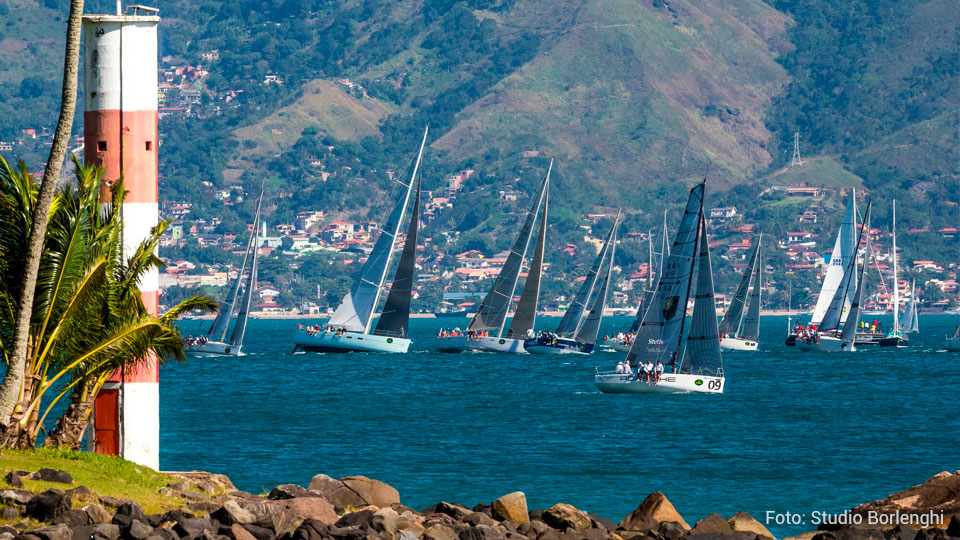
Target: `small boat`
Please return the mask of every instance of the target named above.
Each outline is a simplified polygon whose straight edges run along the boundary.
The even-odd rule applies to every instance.
[[[802,350],[826,352],[847,352],[856,350],[856,342],[857,330],[860,323],[860,317],[866,271],[869,266],[870,250],[865,251],[863,264],[858,266],[856,252],[848,261],[841,284],[824,315],[821,323],[815,330],[809,331],[796,338],[796,346]],[[871,205],[869,201],[855,246],[859,246],[863,239],[869,247],[869,232],[868,227]],[[843,306],[854,281],[856,285],[848,311],[844,313]],[[845,320],[841,320],[843,314],[847,314]]]
[[[596,371],[595,384],[600,391],[606,393],[702,393],[721,394],[725,386],[708,241],[703,209],[704,182],[692,188],[663,273],[656,287],[653,298],[643,318],[635,340],[626,358],[627,365],[657,364],[656,369],[672,368],[672,373],[663,372],[659,379],[649,382],[642,379],[639,374]],[[696,275],[696,289],[690,328],[684,340],[687,307],[694,275]]]
[[[243,260],[234,283],[225,299],[220,301],[220,310],[206,335],[197,337],[189,336],[186,341],[185,354],[192,356],[240,356],[253,295],[256,289],[257,278],[260,222],[263,193],[263,187],[261,187],[250,238]],[[227,335],[235,309],[237,310],[235,324],[228,340]],[[237,303],[241,285],[244,286],[243,298]],[[249,272],[246,272],[248,260],[250,263]]]
[[[762,235],[760,235],[749,258],[748,263],[734,296],[719,325],[719,329],[721,337],[720,345],[721,349],[743,351],[756,351],[758,347],[762,284],[762,258],[760,254]],[[749,291],[749,304],[746,302]],[[749,287],[753,280],[752,291]]]
[[[617,215],[605,241],[586,279],[555,330],[551,332],[542,332],[524,341],[524,349],[531,354],[591,354],[595,347],[606,303],[614,262],[616,243],[616,234],[619,224],[621,213],[619,209]],[[606,272],[600,280],[601,270],[606,263]],[[599,280],[601,286],[595,287]],[[590,310],[585,309],[589,304]]]
[[[828,320],[837,318],[835,324],[839,326],[845,322],[852,302],[852,294],[856,284],[848,287],[850,280],[857,278],[847,271],[850,261],[856,258],[858,247],[856,243],[857,225],[857,215],[855,190],[852,189],[850,203],[847,207],[837,235],[829,266],[823,280],[819,296],[807,328],[803,328],[799,323],[787,337],[786,345],[793,346],[799,341],[798,336],[823,326],[824,319],[829,315]],[[841,298],[837,296],[837,290],[846,290],[847,294]]]
[[[899,315],[899,308],[898,263],[896,237],[896,200],[894,199],[892,203],[892,251],[893,257],[892,261],[893,271],[893,315],[894,319],[892,328],[878,343],[879,346],[899,347],[905,346],[908,341],[901,327]]]
[[[349,291],[325,325],[299,328],[294,337],[295,348],[311,352],[367,352],[404,353],[408,351],[411,341],[407,335],[416,261],[416,247],[418,238],[421,185],[421,165],[427,134],[426,128],[414,162],[409,183],[404,185],[374,247]],[[378,305],[406,209],[410,204],[411,194],[413,199],[410,221],[398,264],[383,310],[374,328],[373,323],[375,311]]]
[[[945,346],[948,351],[956,352],[960,352],[960,325],[958,325],[953,336],[949,336],[949,335],[945,337]]]
[[[547,225],[547,216],[549,193],[549,181],[553,163],[551,159],[547,172],[504,265],[464,333],[451,337],[441,337],[440,352],[461,352],[469,349],[482,351],[524,354],[524,337],[531,332],[535,324],[541,280]],[[543,210],[533,256],[526,280],[509,329],[504,333],[506,320],[537,217]]]

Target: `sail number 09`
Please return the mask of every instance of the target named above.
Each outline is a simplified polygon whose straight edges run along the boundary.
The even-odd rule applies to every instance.
[[[722,383],[720,379],[712,379],[707,382],[708,389],[713,390],[720,390],[722,386]]]

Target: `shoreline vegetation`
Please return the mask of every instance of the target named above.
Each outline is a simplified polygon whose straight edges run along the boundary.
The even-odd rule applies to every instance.
[[[762,540],[775,538],[762,521],[771,522],[771,516],[753,516],[741,511],[728,518],[713,513],[689,524],[662,492],[653,492],[619,523],[560,502],[544,510],[528,509],[524,492],[514,492],[470,507],[443,501],[418,511],[403,504],[398,491],[386,483],[359,475],[337,479],[318,473],[306,485],[282,484],[261,495],[237,490],[227,476],[198,471],[158,473],[117,457],[63,450],[39,449],[35,450],[3,450],[0,459],[0,540],[539,540]],[[784,540],[946,540],[960,537],[960,471],[939,473],[920,485],[832,516],[823,516],[818,527]],[[774,529],[787,523],[795,528],[810,523],[780,514],[772,518]]]

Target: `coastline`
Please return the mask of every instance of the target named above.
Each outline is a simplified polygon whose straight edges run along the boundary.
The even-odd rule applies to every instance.
[[[321,320],[330,318],[331,313],[315,314],[259,312],[253,311],[248,316],[253,319],[286,319],[295,320],[299,319],[316,320]],[[809,311],[793,310],[761,310],[760,316],[798,316],[809,315]],[[621,316],[633,316],[636,311],[626,310],[617,310],[604,312],[604,317]],[[411,312],[409,316],[413,319],[441,319],[446,317],[439,317],[432,313],[417,313]],[[212,320],[217,316],[210,314],[202,315],[189,315],[181,318],[185,320]],[[540,311],[537,316],[552,317],[563,317],[564,311]],[[457,320],[468,319],[475,314],[469,313],[460,317],[449,317],[450,320]],[[719,316],[723,315],[723,311],[718,311]],[[507,317],[513,317],[512,312]]]

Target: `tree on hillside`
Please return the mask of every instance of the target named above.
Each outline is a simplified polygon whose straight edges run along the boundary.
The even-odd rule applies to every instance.
[[[23,372],[27,359],[34,302],[34,296],[49,216],[56,186],[59,181],[75,114],[78,78],[80,41],[84,0],[72,0],[68,18],[60,113],[51,149],[35,205],[28,210],[32,213],[27,248],[23,254],[25,263],[22,274],[4,274],[22,276],[18,288],[14,293],[17,299],[16,318],[12,340],[12,349],[6,357],[7,371],[3,382],[0,386],[0,431],[6,431],[10,426],[11,419],[23,384]]]

